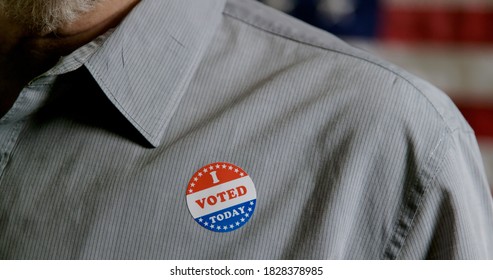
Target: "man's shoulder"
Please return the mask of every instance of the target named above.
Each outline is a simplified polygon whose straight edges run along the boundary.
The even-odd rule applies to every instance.
[[[314,82],[314,75],[331,82],[331,86],[325,89],[329,91],[337,88],[338,92],[333,94],[342,94],[353,100],[352,106],[359,106],[367,112],[372,113],[368,108],[372,106],[379,108],[372,112],[403,114],[399,107],[406,108],[428,118],[436,119],[438,125],[442,125],[449,131],[460,129],[470,131],[469,127],[451,100],[443,92],[427,82],[384,60],[352,46],[335,36],[267,6],[256,1],[234,0],[228,0],[223,14],[241,25],[256,30],[256,37],[250,37],[251,41],[256,40],[250,47],[260,46],[263,41],[269,41],[269,47],[264,50],[272,53],[262,55],[274,57],[278,60],[289,60],[298,55],[299,61],[304,59],[305,73],[300,73],[300,77],[308,75],[312,75],[310,79]],[[284,51],[286,45],[295,46],[289,53],[290,58],[279,55],[279,51]]]
[[[340,39],[333,35],[310,25],[291,16],[263,4],[257,1],[251,0],[227,0],[224,12],[225,15],[236,19],[246,24],[258,29],[289,40],[316,47],[331,49],[344,48],[345,44]]]

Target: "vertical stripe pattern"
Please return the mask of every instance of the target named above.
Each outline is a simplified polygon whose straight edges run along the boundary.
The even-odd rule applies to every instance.
[[[493,258],[493,209],[479,153],[472,131],[450,100],[436,88],[394,66],[353,48],[331,35],[304,24],[254,1],[185,0],[149,1],[141,2],[128,18],[96,48],[77,69],[61,74],[37,91],[50,93],[47,102],[35,101],[39,109],[25,118],[23,130],[6,152],[10,156],[0,179],[0,258],[7,259],[396,259],[441,258],[481,259]],[[255,214],[247,225],[235,231],[220,233],[201,228],[189,213],[186,201],[187,183],[199,167],[215,162],[229,162],[244,169],[254,182],[257,194]],[[9,143],[13,129],[0,127],[2,148]]]

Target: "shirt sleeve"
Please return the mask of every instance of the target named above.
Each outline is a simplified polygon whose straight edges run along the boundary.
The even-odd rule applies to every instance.
[[[492,200],[477,143],[473,133],[457,129],[444,137],[441,156],[437,158],[437,163],[429,173],[430,177],[428,186],[423,186],[423,194],[421,199],[417,204],[417,211],[410,221],[411,225],[408,232],[402,235],[403,245],[395,257],[401,259],[493,259],[493,213]]]

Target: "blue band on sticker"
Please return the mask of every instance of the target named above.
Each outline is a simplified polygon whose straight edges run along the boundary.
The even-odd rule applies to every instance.
[[[252,216],[255,210],[256,200],[252,200],[247,202],[227,208],[205,216],[195,219],[197,223],[206,228],[213,231],[218,232],[226,232],[233,231],[244,226],[248,222]]]

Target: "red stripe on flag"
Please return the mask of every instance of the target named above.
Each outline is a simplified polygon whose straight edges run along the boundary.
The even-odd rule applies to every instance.
[[[415,42],[476,44],[493,44],[493,7],[461,7],[412,7],[388,5],[384,5],[381,10],[379,29],[379,33],[383,40],[410,42]]]
[[[480,138],[493,138],[493,104],[489,102],[485,102],[460,100],[454,100],[459,109],[474,130],[477,137]]]

